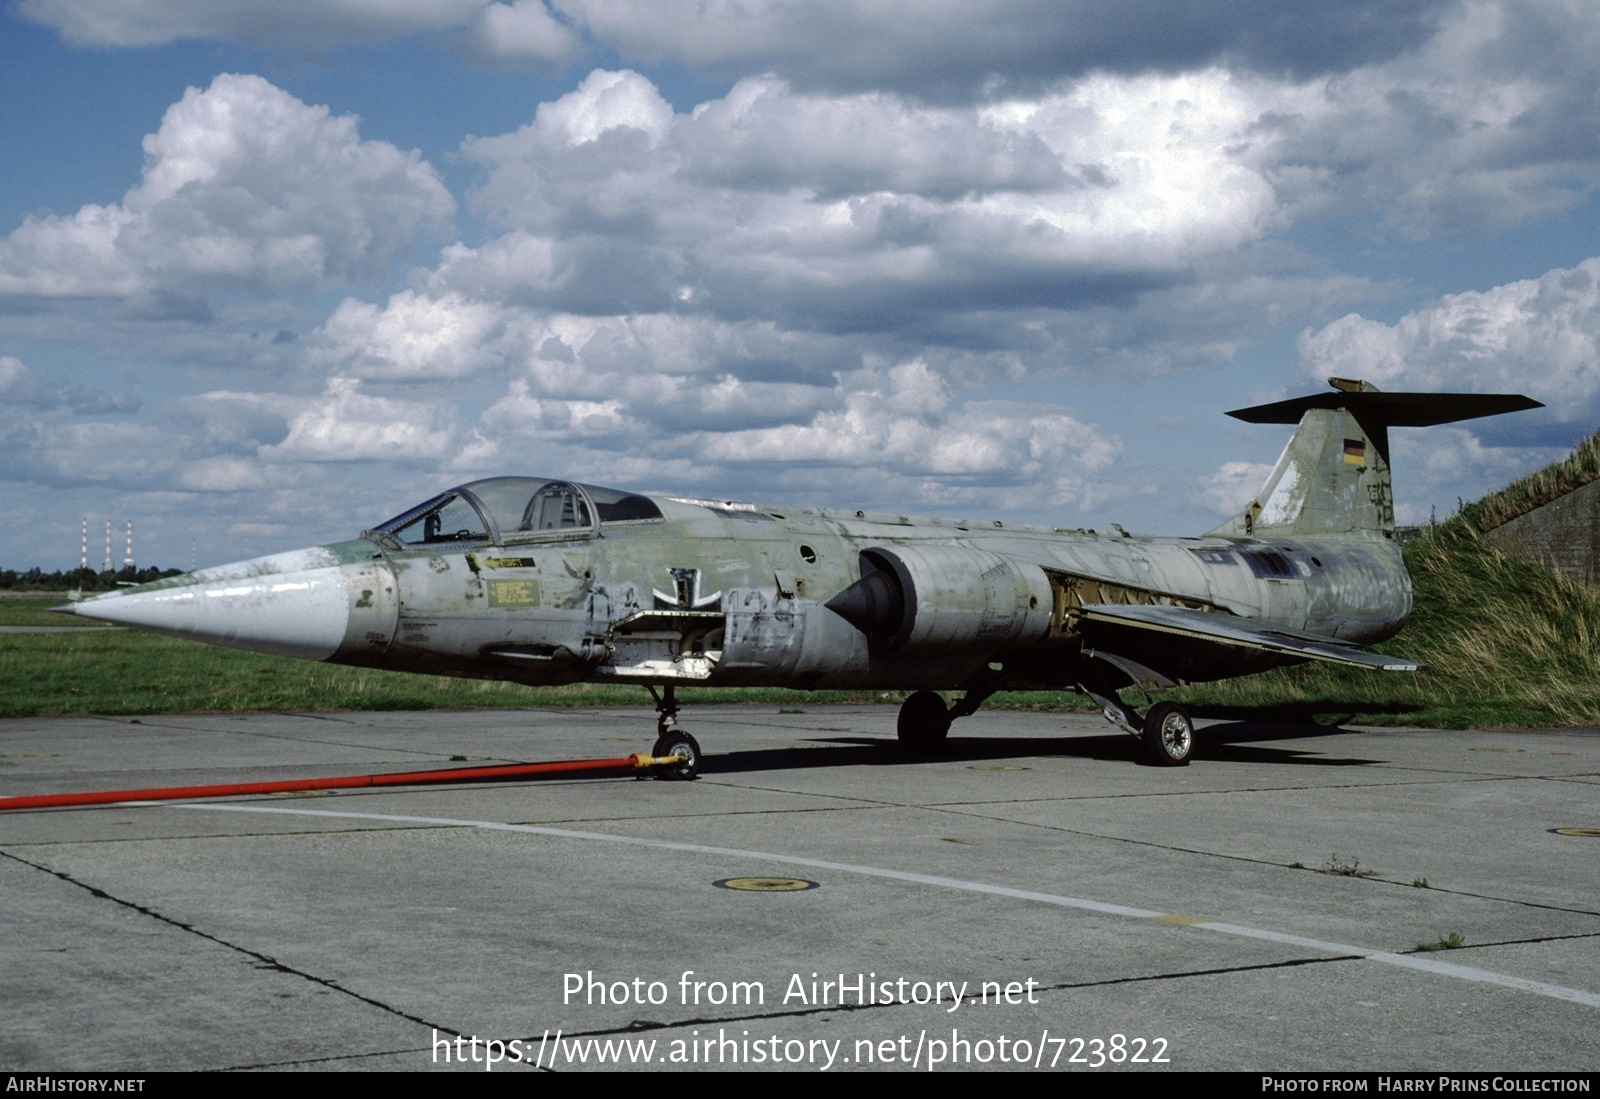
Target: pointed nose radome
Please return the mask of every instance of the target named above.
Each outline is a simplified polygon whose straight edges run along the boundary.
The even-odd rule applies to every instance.
[[[371,616],[352,607],[372,605],[372,588],[385,584],[393,592],[393,573],[380,561],[352,562],[348,554],[337,554],[329,547],[314,547],[208,569],[86,599],[70,607],[76,614],[197,641],[311,660],[329,660],[344,647],[353,627],[370,639]]]

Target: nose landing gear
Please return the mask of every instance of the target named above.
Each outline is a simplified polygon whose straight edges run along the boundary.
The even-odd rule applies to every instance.
[[[681,731],[673,731],[658,738],[651,753],[658,761],[653,772],[656,778],[664,780],[693,780],[699,774],[700,748],[693,736]]]
[[[659,694],[653,685],[645,685],[655,702],[658,716],[657,737],[651,754],[654,758],[647,772],[662,780],[690,781],[698,776],[701,754],[701,750],[695,738],[677,727],[678,706],[676,702],[674,684],[665,684]]]

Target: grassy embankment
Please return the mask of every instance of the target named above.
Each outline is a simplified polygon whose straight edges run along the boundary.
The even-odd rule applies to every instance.
[[[1413,676],[1312,664],[1176,693],[1202,714],[1464,727],[1600,724],[1600,595],[1493,551],[1478,534],[1600,475],[1599,433],[1565,460],[1476,503],[1405,549],[1416,590],[1414,619],[1388,647],[1429,664],[1431,669]],[[0,635],[0,716],[227,711],[356,710],[624,705],[649,704],[641,688],[585,685],[551,688],[390,673],[276,658],[127,631],[77,631],[68,633]],[[903,695],[891,692],[691,691],[679,693],[684,702],[759,702],[788,706],[827,702],[898,702]],[[61,597],[14,596],[0,599],[0,625],[61,625],[69,621],[46,610]],[[1054,693],[997,695],[990,707],[1092,710],[1077,695]]]

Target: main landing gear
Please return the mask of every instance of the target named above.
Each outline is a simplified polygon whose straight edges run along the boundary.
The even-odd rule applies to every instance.
[[[1106,718],[1139,741],[1148,761],[1163,766],[1184,766],[1190,761],[1195,742],[1193,721],[1186,709],[1177,703],[1163,702],[1155,704],[1143,718],[1119,699],[1113,690],[1079,686],[1097,702]],[[946,740],[952,720],[972,714],[994,691],[972,688],[964,697],[948,707],[941,696],[930,690],[916,691],[903,702],[897,718],[897,736],[902,749],[915,754],[931,754]]]
[[[926,754],[935,751],[946,739],[950,726],[955,719],[973,714],[994,691],[989,689],[970,688],[963,697],[948,707],[940,695],[930,690],[920,690],[913,693],[902,703],[897,720],[897,737],[902,748],[915,754]]]
[[[921,754],[933,751],[946,739],[952,720],[943,698],[933,691],[921,690],[912,694],[902,703],[897,720],[897,734],[900,745],[908,751]]]
[[[1124,704],[1112,689],[1080,684],[1079,688],[1097,703],[1106,719],[1140,741],[1148,761],[1161,766],[1183,766],[1188,764],[1194,748],[1194,723],[1186,709],[1177,703],[1161,702],[1152,706],[1143,719],[1131,708]]]
[[[1140,739],[1148,757],[1158,764],[1172,766],[1186,765],[1193,751],[1194,729],[1192,718],[1182,706],[1171,702],[1163,702],[1155,705],[1147,712],[1140,735]]]
[[[678,707],[676,702],[674,685],[666,684],[659,695],[654,686],[646,685],[655,702],[658,716],[657,736],[651,755],[659,761],[650,771],[657,779],[689,781],[697,777],[701,756],[701,750],[696,740],[689,734],[677,728]]]

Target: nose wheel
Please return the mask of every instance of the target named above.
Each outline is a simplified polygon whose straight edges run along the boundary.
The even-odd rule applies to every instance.
[[[651,752],[654,757],[668,761],[657,765],[654,772],[657,779],[685,781],[692,780],[698,776],[700,757],[700,747],[692,736],[680,730],[675,730],[658,737]]]
[[[677,727],[678,706],[673,683],[666,683],[659,694],[653,685],[645,685],[655,702],[658,716],[658,736],[650,755],[661,761],[648,770],[658,779],[688,781],[697,778],[701,756],[700,747],[694,738]]]

